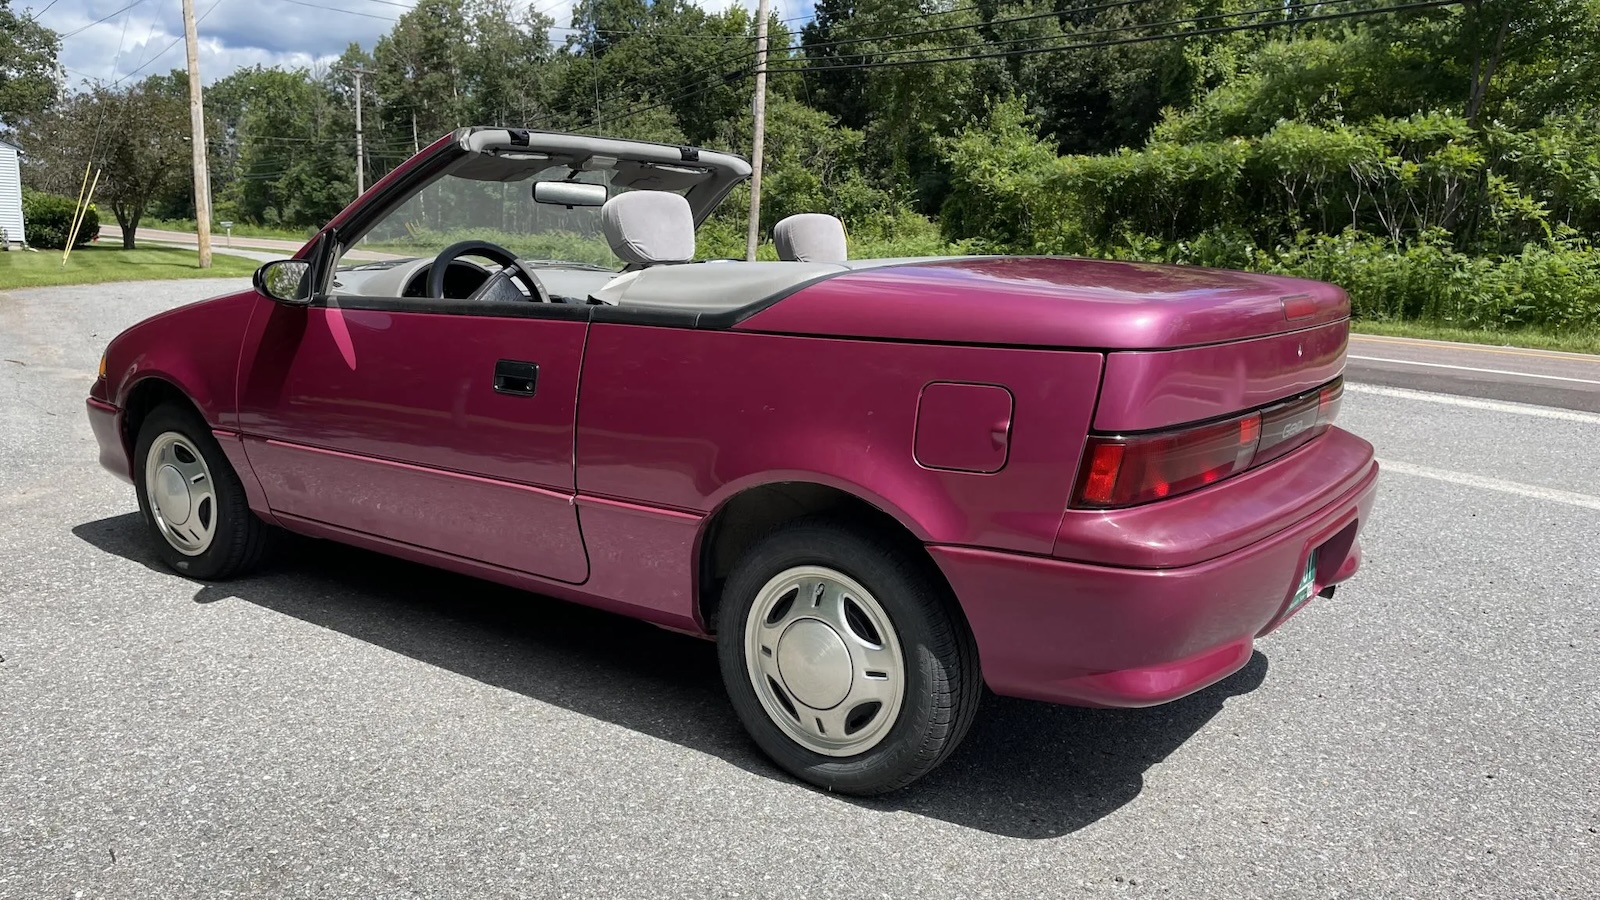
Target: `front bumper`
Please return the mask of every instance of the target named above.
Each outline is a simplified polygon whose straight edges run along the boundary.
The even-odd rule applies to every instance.
[[[1292,607],[1293,595],[1313,550],[1318,551],[1313,588],[1316,594],[1353,576],[1360,564],[1359,534],[1375,500],[1378,467],[1369,452],[1355,482],[1309,516],[1267,538],[1198,564],[1169,568],[1121,568],[964,547],[932,546],[928,549],[959,597],[977,641],[986,682],[998,694],[1082,706],[1139,707],[1164,703],[1209,686],[1243,667],[1250,657],[1255,639],[1272,631],[1308,604]]]
[[[129,450],[123,439],[122,410],[103,400],[91,396],[86,402],[89,422],[99,447],[99,459],[101,466],[129,484],[133,483]]]

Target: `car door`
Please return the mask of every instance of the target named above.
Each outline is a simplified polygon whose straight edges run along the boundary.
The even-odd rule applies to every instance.
[[[573,447],[578,380],[587,324],[583,309],[550,304],[432,303],[406,298],[332,297],[308,306],[286,306],[263,297],[252,319],[239,365],[239,421],[250,461],[275,515],[319,523],[569,583],[584,582],[589,572],[574,502]]]

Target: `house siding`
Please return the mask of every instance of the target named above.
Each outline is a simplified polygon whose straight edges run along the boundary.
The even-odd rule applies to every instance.
[[[14,245],[23,242],[25,225],[22,208],[19,156],[16,147],[0,141],[0,228],[4,229],[8,241]]]

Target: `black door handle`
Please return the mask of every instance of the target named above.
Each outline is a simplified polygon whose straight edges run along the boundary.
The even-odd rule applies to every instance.
[[[496,392],[521,396],[531,396],[535,394],[538,376],[538,364],[531,362],[501,359],[496,363],[493,386]]]

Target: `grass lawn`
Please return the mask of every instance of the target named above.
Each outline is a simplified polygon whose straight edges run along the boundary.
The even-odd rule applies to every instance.
[[[1381,322],[1366,320],[1352,321],[1352,332],[1363,334],[1411,338],[1595,354],[1600,354],[1600,330],[1585,331],[1556,334],[1530,330],[1486,331],[1411,323]]]
[[[74,250],[64,268],[60,251],[14,251],[0,254],[0,290],[33,287],[90,284],[125,281],[212,277],[216,278],[250,276],[260,264],[251,259],[215,253],[212,268],[203,270],[198,267],[196,250],[190,249],[145,248],[127,251],[115,247],[91,245]]]

